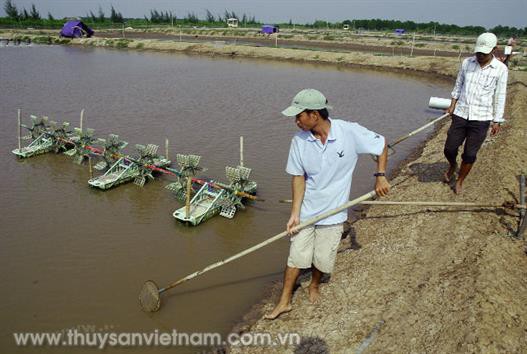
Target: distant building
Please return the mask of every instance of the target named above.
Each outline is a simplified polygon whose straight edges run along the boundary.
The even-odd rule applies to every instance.
[[[274,33],[278,33],[279,31],[279,26],[275,25],[263,25],[260,32],[263,34],[267,34],[269,35]]]
[[[237,28],[238,26],[238,19],[236,18],[231,18],[227,19],[227,26],[230,27]]]

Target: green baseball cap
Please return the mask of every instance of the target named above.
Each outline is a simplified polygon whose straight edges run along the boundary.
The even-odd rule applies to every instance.
[[[325,96],[319,91],[315,89],[304,89],[297,94],[293,99],[291,104],[289,107],[282,111],[282,114],[286,116],[291,117],[295,116],[306,110],[310,110],[331,109],[332,107],[327,104],[327,100]]]

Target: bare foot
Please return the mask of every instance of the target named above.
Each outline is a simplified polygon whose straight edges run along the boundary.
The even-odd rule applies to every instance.
[[[457,181],[454,188],[454,193],[458,195],[461,195],[462,193],[462,184],[458,181]]]
[[[455,172],[457,166],[455,165],[451,166],[450,166],[448,170],[444,173],[443,178],[443,182],[446,183],[450,183],[451,179]]]
[[[278,304],[274,309],[273,311],[267,314],[265,314],[263,318],[269,320],[273,320],[277,318],[282,314],[289,312],[292,310],[292,306],[290,304],[284,305]]]
[[[315,304],[319,302],[321,297],[320,291],[318,286],[309,286],[309,299],[311,303]]]

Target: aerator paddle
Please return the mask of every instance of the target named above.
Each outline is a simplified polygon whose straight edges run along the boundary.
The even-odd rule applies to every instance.
[[[159,288],[155,282],[151,280],[145,282],[139,294],[139,302],[142,309],[148,312],[155,312],[159,310],[161,306],[161,294],[183,283],[209,271],[231,262],[255,251],[265,246],[286,236],[288,231],[284,231],[252,247],[234,255],[224,260],[219,261],[189,275],[163,288]],[[375,190],[370,192],[350,201],[339,207],[299,224],[296,228],[298,230],[302,229],[319,221],[351,207],[376,195]]]

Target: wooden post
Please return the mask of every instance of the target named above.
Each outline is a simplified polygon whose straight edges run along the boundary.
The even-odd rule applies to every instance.
[[[413,38],[412,43],[410,57],[414,56],[413,55],[414,48],[415,42],[415,31],[413,34]]]
[[[191,175],[187,176],[187,180],[186,199],[186,203],[185,207],[186,215],[186,219],[189,219],[190,213],[190,196],[191,192],[192,180]]]
[[[179,40],[181,43],[182,39],[182,32],[181,25],[179,25],[179,30],[180,28],[179,35]]]
[[[165,140],[165,157],[168,161],[169,159],[169,141],[167,137]]]
[[[122,26],[122,37],[125,38],[125,26],[124,28],[125,25],[123,21]]]
[[[90,179],[93,179],[93,172],[92,165],[91,156],[88,156],[88,161],[89,173]]]
[[[18,130],[17,128],[18,134],[18,149],[20,153],[21,147],[21,111],[22,110],[18,109],[18,115],[17,113],[18,121]]]
[[[80,125],[79,127],[82,133],[83,127],[84,111],[84,109],[81,110],[80,119]]]
[[[244,144],[243,136],[240,136],[240,166],[244,167],[244,163],[243,148],[243,142]]]
[[[278,31],[275,36],[275,47],[278,47]]]

